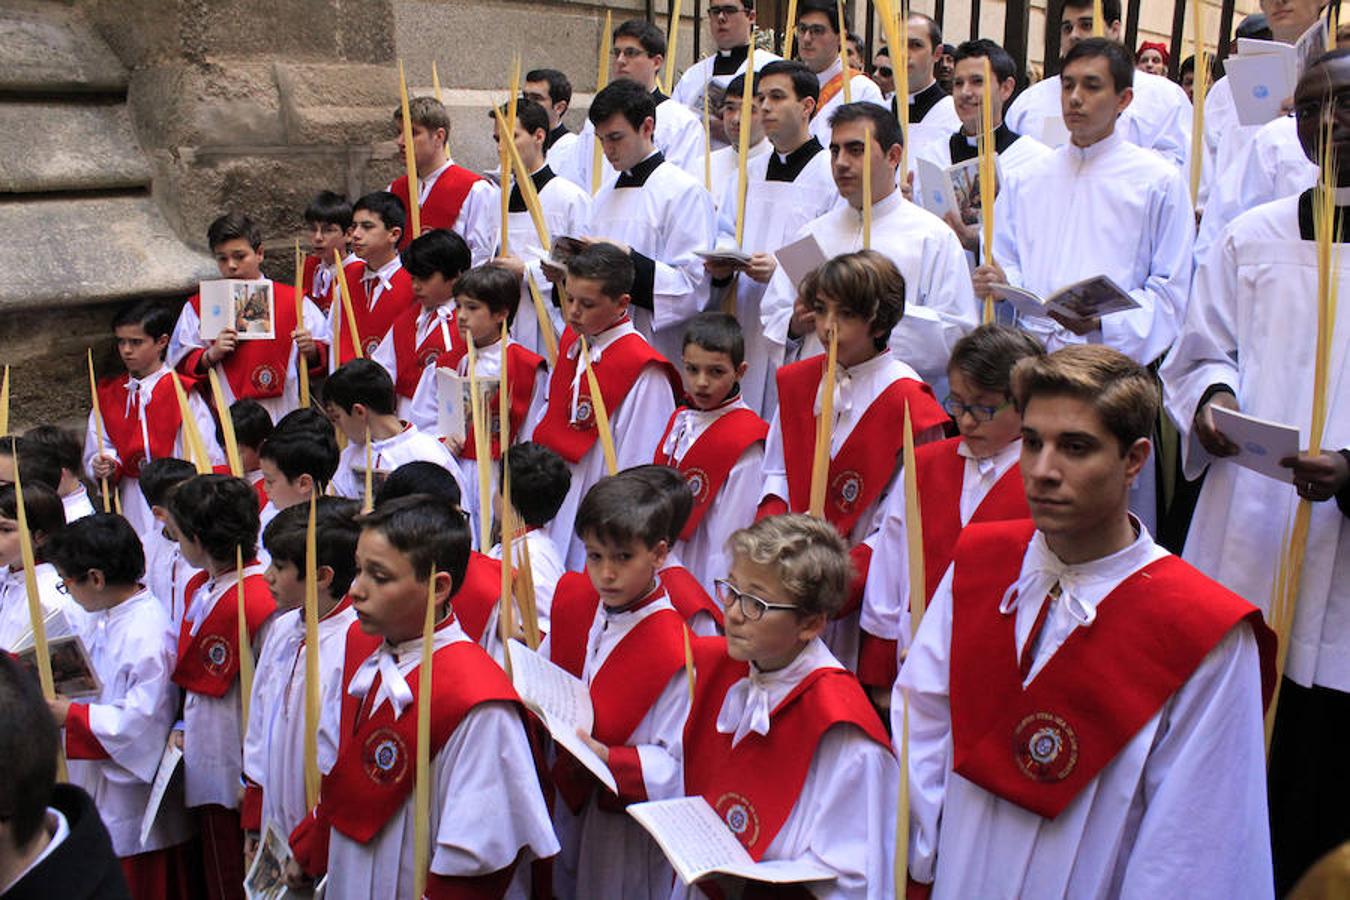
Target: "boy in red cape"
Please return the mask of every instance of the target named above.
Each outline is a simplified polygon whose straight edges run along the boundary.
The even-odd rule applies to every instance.
[[[1044,354],[1036,338],[1003,325],[986,324],[957,341],[948,365],[949,393],[942,405],[956,422],[961,435],[917,448],[915,457],[924,553],[925,605],[951,561],[951,552],[963,527],[971,522],[1027,518],[1028,512],[1021,477],[1015,465],[1021,452],[1021,419],[1011,395],[1011,370],[1020,358]],[[862,618],[863,633],[893,644],[892,667],[883,677],[883,684],[893,684],[899,661],[911,638],[907,531],[904,490],[894,490],[886,501],[877,545],[887,551],[876,555],[869,569]]]
[[[911,878],[940,897],[1019,896],[1042,897],[1127,896],[1270,897],[1272,880],[1265,777],[1263,703],[1273,685],[1273,636],[1254,607],[1161,548],[1128,510],[1130,488],[1151,454],[1149,436],[1160,401],[1152,375],[1118,351],[1091,343],[1020,361],[1013,373],[1013,394],[1022,413],[1021,471],[1032,520],[974,523],[964,529],[897,680],[891,715],[896,723],[907,697],[910,713]]]
[[[716,585],[725,613],[727,638],[699,639],[695,651],[698,681],[684,737],[686,793],[705,797],[755,860],[808,860],[836,872],[827,897],[869,899],[891,897],[898,768],[884,728],[856,679],[833,657],[820,638],[835,610],[843,603],[853,574],[846,543],[830,525],[814,517],[796,514],[765,518],[731,536],[732,571]],[[700,898],[698,889],[679,885],[672,896]],[[803,890],[788,896],[813,896]]]
[[[339,303],[336,292],[324,325],[332,347],[328,366],[330,373],[357,356],[357,347],[363,357],[371,357],[402,313],[418,306],[409,272],[403,268],[398,246],[406,225],[405,210],[396,197],[387,191],[374,191],[358,199],[353,208],[351,243],[356,260],[345,264],[339,280],[345,275],[346,294]],[[355,320],[355,336],[351,323]]]
[[[916,445],[941,438],[948,417],[918,373],[888,350],[888,336],[904,315],[905,280],[893,263],[880,253],[866,250],[834,257],[802,281],[799,303],[809,310],[817,337],[828,348],[832,332],[837,336],[837,373],[823,515],[848,541],[856,571],[848,597],[824,636],[836,658],[858,672],[863,684],[888,690],[887,674],[893,667],[894,647],[860,632],[859,610],[885,495],[899,488],[904,416],[908,406]],[[828,353],[779,368],[777,375],[779,407],[771,423],[766,445],[759,516],[809,510],[814,452]]]
[[[243,723],[239,673],[241,653],[255,654],[275,606],[256,555],[259,524],[257,493],[245,480],[212,473],[184,481],[168,498],[170,520],[185,561],[201,570],[185,586],[186,610],[179,631],[177,661],[171,678],[184,692],[182,720],[170,737],[183,751],[185,805],[197,811],[208,894],[211,899],[243,897],[243,835],[240,822]],[[238,585],[242,578],[248,646],[240,647]],[[237,550],[242,550],[243,572],[236,570]]]
[[[433,640],[430,761],[431,790],[428,898],[501,898],[511,889],[527,889],[531,859],[553,856],[559,848],[550,825],[517,695],[502,670],[460,627],[450,600],[464,579],[470,551],[467,521],[457,509],[431,496],[410,496],[388,501],[363,518],[356,551],[356,576],[349,591],[358,619],[347,635],[338,757],[324,777],[318,807],[290,836],[295,859],[288,865],[288,880],[295,884],[328,873],[328,896],[336,900],[411,897],[413,885],[415,751],[423,627],[430,579],[434,573],[437,620]]]

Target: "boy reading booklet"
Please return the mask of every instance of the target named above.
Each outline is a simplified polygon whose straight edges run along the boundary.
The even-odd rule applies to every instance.
[[[351,596],[359,621],[348,633],[342,691],[340,741],[333,766],[324,777],[319,805],[290,837],[295,856],[290,876],[327,874],[329,900],[411,896],[413,881],[415,752],[423,645],[423,627],[431,577],[436,607],[430,707],[430,856],[426,896],[497,898],[527,889],[531,861],[557,852],[516,693],[500,668],[462,631],[451,598],[463,580],[470,550],[467,522],[460,512],[431,497],[412,496],[390,501],[362,519]]]
[[[321,313],[310,300],[303,298],[298,311],[293,286],[272,282],[273,307],[271,311],[272,338],[242,341],[236,327],[225,326],[218,334],[202,334],[203,312],[201,294],[194,294],[183,308],[169,343],[167,359],[182,375],[206,381],[208,371],[215,367],[227,403],[246,398],[259,401],[274,421],[297,406],[299,402],[297,364],[321,370],[327,352],[328,332]],[[248,216],[235,212],[218,217],[208,229],[208,243],[223,279],[264,280],[261,268],[263,257],[262,231]]]
[[[399,315],[417,303],[408,273],[402,268],[398,247],[405,228],[406,213],[398,198],[385,191],[375,191],[362,197],[354,204],[351,244],[356,260],[344,264],[345,286],[349,293],[339,304],[336,297],[329,309],[326,325],[334,347],[329,357],[329,371],[334,370],[357,356],[358,346],[363,357],[371,357]],[[356,334],[351,334],[354,319]]]
[[[550,535],[564,552],[567,569],[580,570],[585,556],[584,547],[572,531],[581,498],[607,471],[587,367],[592,368],[607,414],[618,469],[650,462],[662,429],[674,408],[674,399],[680,390],[679,376],[670,364],[637,332],[628,316],[635,271],[631,256],[612,244],[596,243],[576,255],[568,264],[566,314],[568,328],[561,337],[558,361],[550,374],[547,400],[525,428],[526,437],[551,448],[567,461],[572,474],[570,490],[550,529]],[[580,360],[582,338],[587,342],[588,360]]]
[[[837,343],[837,364],[831,421],[825,422],[829,439],[823,515],[848,540],[856,572],[850,593],[824,638],[837,658],[857,670],[864,684],[886,687],[895,648],[880,644],[863,656],[858,616],[884,498],[897,487],[904,437],[902,424],[908,406],[916,446],[942,437],[947,415],[914,369],[887,350],[888,335],[905,314],[905,283],[892,261],[873,250],[836,256],[805,279],[801,297],[813,312],[815,334],[827,348],[833,335]],[[779,406],[768,433],[759,515],[808,511],[813,485],[813,454],[824,406],[822,395],[827,366],[827,353],[778,369]]]
[[[85,467],[93,482],[106,478],[119,492],[123,513],[143,537],[154,526],[150,509],[137,484],[142,466],[159,458],[184,458],[187,453],[180,408],[164,357],[176,315],[160,301],[139,301],[119,311],[111,322],[115,345],[126,373],[101,379],[96,386],[101,422],[90,412],[84,444]],[[214,438],[214,420],[208,406],[194,390],[195,378],[179,376],[188,397],[188,409],[213,463],[224,459]]]
[[[693,497],[692,511],[682,526],[673,550],[706,591],[726,570],[726,537],[752,521],[762,485],[763,443],[769,427],[742,397],[741,383],[750,365],[745,358],[745,342],[735,317],[722,313],[706,312],[694,319],[685,331],[682,358],[686,403],[672,415],[655,456],[655,463],[675,467],[683,476]]]
[[[243,732],[240,675],[241,653],[253,654],[263,638],[264,625],[276,608],[255,556],[259,521],[256,492],[242,479],[215,474],[198,476],[181,484],[169,497],[169,516],[185,560],[201,569],[186,586],[187,608],[178,637],[178,657],[172,678],[184,691],[182,719],[170,738],[182,749],[186,806],[196,810],[201,833],[202,864],[208,874],[209,897],[241,897],[244,874],[242,834],[239,815]],[[240,646],[238,589],[242,579],[248,646]],[[236,568],[239,555],[245,564],[242,572]]]
[[[264,530],[263,543],[271,557],[264,575],[276,604],[277,614],[260,649],[244,749],[244,774],[248,784],[241,812],[242,825],[250,834],[245,846],[250,852],[269,827],[288,835],[308,813],[305,790],[305,705],[307,693],[305,597],[306,545],[310,504],[295,504],[280,512]],[[339,498],[317,498],[315,566],[319,624],[319,680],[322,723],[317,762],[322,773],[330,768],[336,753],[344,651],[347,632],[356,619],[346,592],[353,578],[354,554],[359,528],[356,522],[359,503]]]
[[[35,576],[41,609],[49,630],[53,630],[52,615],[66,620],[59,630],[65,633],[82,633],[85,616],[64,590],[56,569],[43,557],[42,546],[47,539],[59,533],[65,526],[64,509],[55,491],[40,483],[23,485],[24,507],[36,557]],[[28,601],[28,593],[21,551],[18,518],[18,500],[14,484],[0,486],[0,651],[13,651],[33,631]]]
[[[181,844],[189,837],[188,822],[181,806],[165,805],[146,841],[140,839],[141,823],[166,740],[178,712],[178,689],[170,679],[176,659],[175,636],[163,604],[143,586],[144,556],[134,528],[121,516],[99,513],[78,520],[46,542],[43,553],[51,559],[75,602],[88,614],[87,648],[103,690],[91,700],[74,702],[59,696],[48,704],[63,731],[70,781],[84,788],[94,798],[134,897],[169,897],[185,889]]]
[[[963,528],[972,522],[1025,518],[1028,514],[1024,489],[1016,464],[1021,450],[1021,419],[1011,395],[1011,370],[1019,360],[1044,354],[1034,337],[1004,326],[987,323],[957,342],[948,369],[950,390],[942,405],[955,421],[961,435],[916,447],[915,458],[922,540],[926,605],[950,563],[952,550]],[[912,630],[910,623],[909,567],[905,491],[896,489],[886,500],[876,546],[886,551],[874,554],[868,573],[862,627],[876,642],[894,642],[896,662],[908,646]],[[880,686],[894,681],[895,667],[879,675]]]
[[[836,880],[811,895],[832,898],[891,898],[898,769],[886,732],[856,679],[831,654],[820,637],[845,597],[853,574],[846,543],[830,525],[814,517],[798,514],[766,518],[731,535],[731,572],[716,585],[726,616],[727,637],[698,640],[694,651],[698,678],[684,740],[686,793],[706,798],[755,860],[806,860],[834,871]],[[697,887],[678,885],[672,897],[699,897]]]
[[[309,228],[310,253],[304,259],[302,277],[302,291],[326,317],[336,293],[336,269],[335,252],[340,258],[347,255],[347,233],[352,224],[352,209],[350,201],[344,196],[328,190],[318,192],[305,209],[304,219]]]
[[[567,849],[555,864],[555,894],[570,897],[665,897],[670,889],[672,871],[658,847],[640,826],[621,812],[626,803],[677,796],[682,778],[680,738],[689,706],[684,651],[685,625],[660,582],[658,572],[668,552],[669,508],[663,496],[642,479],[615,475],[601,480],[587,494],[577,514],[576,530],[586,549],[586,572],[599,596],[599,603],[566,602],[560,591],[555,598],[551,632],[541,648],[543,655],[587,684],[595,712],[595,727],[585,741],[608,766],[619,789],[616,797],[568,755],[560,755],[554,771],[558,792],[554,818]]]

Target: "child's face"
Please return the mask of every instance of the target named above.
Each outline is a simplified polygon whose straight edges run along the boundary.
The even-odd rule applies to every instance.
[[[134,378],[141,378],[156,371],[161,364],[164,352],[169,340],[169,335],[163,335],[158,338],[151,338],[140,324],[129,324],[119,326],[114,330],[115,342],[119,356],[130,375]]]
[[[619,607],[641,598],[654,587],[658,570],[664,564],[668,549],[665,540],[649,548],[639,538],[623,544],[600,540],[587,535],[583,539],[586,552],[586,571],[606,607]]]
[[[506,320],[508,314],[505,310],[493,312],[487,304],[471,296],[461,294],[457,299],[457,322],[462,335],[467,339],[471,336],[476,347],[487,346],[500,339],[502,323]]]
[[[258,464],[262,474],[264,487],[270,501],[280,511],[296,504],[308,502],[310,495],[312,482],[308,475],[302,474],[293,482],[280,470],[274,460],[267,458],[260,458]]]
[[[711,409],[724,402],[749,366],[744,360],[739,366],[733,365],[730,354],[719,351],[711,351],[692,343],[686,343],[682,350],[683,374],[685,389],[693,405],[699,409]]]
[[[305,586],[302,574],[293,562],[272,558],[263,575],[280,612],[298,608],[303,605],[305,597]]]
[[[567,297],[563,304],[564,317],[573,331],[589,337],[600,333],[612,326],[627,312],[630,298],[628,294],[613,298],[604,293],[602,282],[596,279],[580,278],[568,275],[566,281]]]
[[[352,248],[357,257],[369,263],[382,264],[392,257],[401,235],[401,230],[387,228],[379,216],[368,210],[359,210],[353,214],[353,225]]]
[[[838,334],[838,363],[846,368],[874,358],[878,353],[874,340],[875,335],[869,320],[836,302],[833,298],[819,295],[812,308],[814,315],[816,334],[822,345],[828,348],[832,328]]]
[[[955,403],[973,407],[984,407],[996,410],[991,419],[980,421],[970,411],[963,411],[955,418],[962,436],[970,450],[978,458],[988,457],[1007,446],[1020,435],[1021,417],[1013,403],[1001,392],[983,389],[957,368],[948,371],[950,386],[950,397]],[[978,414],[983,418],[986,413],[982,410]]]
[[[416,576],[410,558],[391,544],[380,531],[365,528],[359,537],[355,557],[355,577],[348,592],[362,630],[368,634],[378,634],[393,643],[409,640],[421,634],[427,599],[427,581]],[[441,572],[438,576],[438,605],[448,599],[449,575]]]
[[[421,278],[414,276],[409,277],[414,295],[421,306],[427,310],[435,310],[453,299],[453,288],[456,278],[447,278],[442,272],[433,272],[428,278]]]
[[[336,249],[340,254],[345,253],[346,242],[344,229],[335,223],[313,222],[310,225],[310,244],[312,253],[325,262],[331,262]]]
[[[223,242],[212,248],[221,277],[225,278],[255,280],[261,278],[261,265],[263,258],[263,251],[261,247],[253,248],[245,238],[235,238]]]
[[[825,623],[822,615],[804,616],[791,610],[765,609],[758,620],[752,620],[743,613],[739,602],[734,602],[724,607],[728,655],[739,661],[754,661],[760,669],[767,671],[781,668],[792,662],[808,642],[822,631]],[[733,560],[728,581],[737,589],[772,604],[795,605],[774,568],[737,555]]]
[[[17,520],[0,516],[0,565],[13,566],[21,565],[21,555],[18,524]]]
[[[171,530],[179,545],[180,551],[185,561],[190,565],[200,569],[208,569],[211,561],[202,543],[197,539],[187,537],[181,526],[171,514],[170,514],[166,533]]]
[[[107,608],[108,602],[102,590],[104,583],[100,570],[90,570],[77,577],[73,577],[65,572],[59,572],[64,588],[71,598],[85,611],[92,612]]]
[[[335,404],[325,404],[324,410],[329,419],[333,424],[346,438],[349,442],[364,446],[367,426],[365,418],[357,414],[357,410],[362,408],[358,405],[354,406],[352,412],[347,412]]]

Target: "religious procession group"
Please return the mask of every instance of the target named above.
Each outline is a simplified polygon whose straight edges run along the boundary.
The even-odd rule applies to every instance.
[[[220,216],[207,234],[221,274],[179,309],[144,300],[117,312],[111,326],[123,372],[90,383],[92,409],[84,437],[48,424],[0,439],[0,754],[0,895],[7,897],[684,898],[707,896],[1015,898],[1348,896],[1350,863],[1350,398],[1336,296],[1349,277],[1337,208],[1350,180],[1350,60],[1315,0],[1262,0],[1275,52],[1297,47],[1298,78],[1272,121],[1244,124],[1227,77],[1194,92],[1140,70],[1120,42],[1119,0],[1065,0],[1058,73],[1019,93],[1012,57],[989,39],[955,47],[949,95],[933,75],[938,25],[881,6],[896,93],[849,67],[841,3],[798,0],[782,58],[753,47],[753,0],[714,0],[706,19],[717,52],[662,83],[667,37],[645,19],[605,25],[600,88],[579,135],[562,125],[572,89],[563,72],[531,68],[483,123],[499,141],[501,168],[487,177],[452,163],[445,106],[407,93],[393,118],[409,174],[354,201],[326,191],[310,203],[311,255],[296,259],[294,286],[264,278],[260,229],[241,211]]]

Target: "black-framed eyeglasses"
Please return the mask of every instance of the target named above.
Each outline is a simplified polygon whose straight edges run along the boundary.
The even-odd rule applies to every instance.
[[[965,404],[948,395],[943,401],[942,405],[945,411],[955,420],[959,420],[963,414],[968,414],[978,423],[990,422],[999,412],[1011,405],[1012,401],[1008,400],[997,406],[993,406],[977,404]]]
[[[801,612],[801,608],[795,605],[771,603],[751,594],[742,591],[724,579],[716,579],[714,583],[717,595],[724,609],[729,609],[734,603],[739,605],[740,612],[748,621],[759,621],[766,612],[775,610]]]
[[[710,6],[707,10],[707,16],[710,19],[723,18],[731,18],[737,14],[745,11],[744,7],[740,5],[720,5],[718,6]]]
[[[639,47],[630,47],[616,47],[612,48],[610,54],[612,58],[616,59],[621,58],[634,59],[643,56],[651,55],[647,51]]]
[[[796,31],[799,37],[811,36],[817,38],[821,38],[828,34],[831,30],[828,26],[820,24],[809,24],[803,23],[796,26]]]

